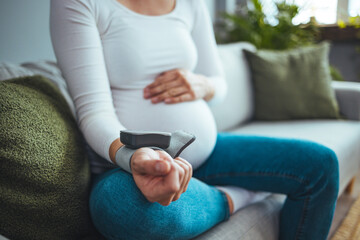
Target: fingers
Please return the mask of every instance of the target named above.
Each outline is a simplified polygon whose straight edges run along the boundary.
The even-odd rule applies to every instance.
[[[180,73],[178,69],[174,69],[167,72],[165,72],[156,78],[154,82],[148,85],[145,89],[152,89],[158,87],[160,85],[164,84],[164,83],[172,81],[176,79],[180,76]]]
[[[168,206],[171,202],[179,199],[182,193],[186,191],[190,180],[192,176],[192,166],[185,160],[181,158],[172,159],[170,155],[163,151],[155,151],[149,148],[140,148],[133,154],[131,166],[132,164],[133,177],[137,185],[146,198],[151,202],[157,202],[164,206]],[[161,167],[165,169],[159,169],[158,163]]]
[[[184,170],[177,164],[173,161],[171,164],[171,169],[169,173],[165,176],[163,178],[161,182],[157,183],[153,190],[151,194],[154,196],[153,200],[165,206],[169,205],[173,200],[177,193],[180,191],[182,182],[183,182],[185,174],[184,175]]]
[[[186,173],[186,177],[184,179],[184,183],[182,191],[183,194],[187,189],[188,187],[188,185],[192,177],[193,173],[192,165],[187,161],[184,159],[180,157],[179,157],[175,159],[176,162],[182,166]]]
[[[181,194],[182,194],[187,180],[188,175],[188,171],[186,171],[186,168],[183,163],[176,159],[175,158],[175,162],[179,170],[179,180],[180,186],[178,190],[178,191],[175,192],[172,201],[175,201],[179,199]]]
[[[151,196],[148,196],[147,199],[152,202],[157,202],[164,206],[168,206],[170,203],[179,199],[182,193],[186,191],[190,180],[192,176],[192,166],[185,160],[181,158],[176,158],[171,164],[171,171],[167,175],[163,177],[163,181],[156,183],[151,192]]]
[[[167,91],[170,89],[178,87],[182,85],[182,81],[179,79],[173,79],[175,80],[163,83],[159,83],[157,86],[153,87],[146,87],[144,90],[144,97],[145,99],[149,99],[151,98]]]
[[[151,99],[152,103],[156,103],[161,102],[167,99],[172,99],[170,98],[175,97],[181,95],[182,95],[188,92],[190,90],[186,87],[182,86],[181,87],[177,87],[169,89],[162,93],[156,96]]]
[[[179,77],[179,76],[184,74],[184,71],[180,69],[174,69],[165,72],[161,74],[157,77],[156,76],[155,82],[164,82],[173,80]]]
[[[155,176],[163,175],[167,174],[170,170],[171,167],[169,161],[168,161],[170,157],[171,160],[171,158],[168,154],[160,153],[159,151],[155,151],[149,148],[139,148],[134,154],[131,160],[131,167],[132,171],[137,173],[140,174],[147,174]]]
[[[163,80],[158,80],[153,83],[157,85],[154,85],[152,84],[144,88],[144,97],[145,99],[149,99],[159,95],[159,94],[175,89],[173,88],[183,87],[187,89],[189,89],[189,85],[187,84],[185,79],[182,77],[177,77],[177,78],[165,81]]]
[[[170,103],[176,103],[184,101],[190,101],[195,99],[195,95],[191,85],[188,79],[187,72],[179,69],[175,69],[164,73],[159,76],[153,83],[144,88],[144,99],[151,99],[152,103],[157,103],[161,102]]]
[[[175,159],[175,163],[176,163],[181,167],[184,172],[184,176],[179,190],[175,195],[173,199],[173,201],[175,201],[179,199],[182,193],[184,193],[187,189],[189,183],[192,176],[192,167],[190,163],[189,163],[185,160],[179,157]]]
[[[168,104],[173,104],[183,102],[195,100],[193,99],[195,98],[193,94],[189,93],[185,93],[181,95],[176,97],[167,98],[163,101]]]
[[[178,86],[182,83],[181,81],[181,77],[180,79],[178,74],[176,75],[171,76],[171,78],[157,78],[153,83],[149,85],[144,89],[149,90],[150,90],[150,93],[155,93],[163,91],[164,89],[173,87]]]
[[[155,81],[144,88],[144,99],[151,99],[152,103],[157,103],[161,102],[170,103],[170,104],[188,101],[192,101],[198,99],[203,99],[207,101],[214,97],[215,89],[211,79],[205,76],[200,74],[195,74],[187,70],[181,69],[176,69],[163,73],[156,78]]]

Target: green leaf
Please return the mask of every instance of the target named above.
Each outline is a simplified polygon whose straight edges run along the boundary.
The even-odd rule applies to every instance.
[[[314,43],[318,39],[319,33],[319,29],[313,21],[305,25],[294,25],[292,21],[299,13],[300,9],[296,4],[289,4],[284,1],[276,3],[276,5],[278,12],[275,17],[279,22],[275,25],[269,24],[268,20],[263,10],[260,0],[252,0],[253,8],[242,7],[240,10],[235,13],[229,14],[230,13],[224,14],[222,20],[225,24],[218,31],[222,33],[217,35],[220,42],[226,42],[247,41],[253,43],[257,48],[276,49],[284,49],[293,48]]]

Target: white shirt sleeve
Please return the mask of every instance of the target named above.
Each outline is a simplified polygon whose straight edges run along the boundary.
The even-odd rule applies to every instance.
[[[71,95],[75,105],[79,126],[88,144],[102,157],[110,161],[109,154],[109,147],[114,140],[119,137],[119,131],[124,128],[119,122],[114,109],[112,97],[103,54],[102,46],[93,11],[90,6],[81,2],[80,0],[51,0],[50,29],[52,42],[58,64],[67,83]]]
[[[211,18],[208,12],[203,0],[193,0],[192,2],[196,4],[195,10],[195,14],[194,25],[191,33],[198,52],[198,62],[194,72],[198,74],[202,74],[210,79],[215,88],[215,95],[208,103],[212,105],[220,103],[225,97],[227,92],[227,87],[221,63],[219,57],[212,24]]]

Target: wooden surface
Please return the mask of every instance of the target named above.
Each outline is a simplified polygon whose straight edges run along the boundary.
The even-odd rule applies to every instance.
[[[335,24],[333,25],[329,25],[319,26],[320,28],[320,36],[321,40],[327,40],[335,42],[346,42],[351,41],[360,42],[360,28],[348,27],[344,28],[340,28],[336,25]]]

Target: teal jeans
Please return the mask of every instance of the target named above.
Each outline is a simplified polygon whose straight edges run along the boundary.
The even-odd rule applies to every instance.
[[[339,178],[338,161],[333,151],[319,144],[307,141],[226,134],[219,134],[215,148],[208,160],[199,168],[194,171],[194,178],[190,181],[188,189],[178,200],[165,207],[157,203],[151,203],[147,201],[137,187],[131,175],[120,169],[111,170],[99,176],[93,186],[90,199],[90,209],[93,221],[97,229],[108,239],[190,239],[204,232],[219,223],[229,218],[229,212],[227,200],[224,194],[211,185],[233,185],[256,191],[265,191],[286,194],[287,197],[280,214],[279,240],[325,240],[330,228],[338,194]]]

